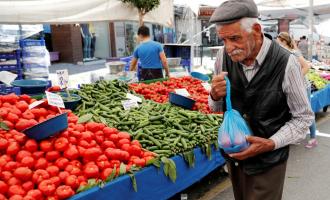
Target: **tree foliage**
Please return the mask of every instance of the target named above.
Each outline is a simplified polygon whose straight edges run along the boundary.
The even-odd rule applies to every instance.
[[[124,3],[130,4],[131,5],[137,8],[139,13],[139,22],[140,26],[143,25],[143,18],[145,14],[146,14],[160,5],[160,0],[120,0]]]

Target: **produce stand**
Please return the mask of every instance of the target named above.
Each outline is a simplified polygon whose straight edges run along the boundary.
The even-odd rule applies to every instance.
[[[70,198],[70,200],[79,200],[102,199],[114,199],[118,200],[122,199],[124,200],[131,199],[167,199],[198,181],[225,162],[219,151],[215,151],[212,147],[212,158],[210,161],[204,152],[202,152],[200,148],[194,148],[195,158],[195,164],[194,168],[190,168],[181,156],[176,156],[172,158],[175,161],[177,170],[177,178],[174,184],[169,178],[164,175],[162,167],[159,169],[153,166],[145,168],[135,174],[135,179],[136,177],[138,191],[136,193],[133,189],[129,175],[122,176],[107,184],[103,188],[95,187],[87,191],[78,194]]]
[[[311,98],[311,106],[313,111],[316,112],[317,112],[322,109],[328,107],[326,106],[330,105],[330,84],[329,84],[324,88],[322,89],[312,93]]]

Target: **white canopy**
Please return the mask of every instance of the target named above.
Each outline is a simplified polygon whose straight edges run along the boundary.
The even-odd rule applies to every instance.
[[[0,23],[27,23],[31,24],[42,23],[76,23],[96,21],[136,20],[138,20],[138,14],[137,9],[127,4],[125,4],[118,0],[0,0]],[[172,26],[173,22],[173,0],[161,0],[160,6],[146,15],[144,19],[145,22],[157,23],[166,26]]]

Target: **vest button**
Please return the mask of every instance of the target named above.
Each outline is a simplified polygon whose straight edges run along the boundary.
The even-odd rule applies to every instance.
[[[235,166],[238,166],[239,165],[238,162],[235,162]]]

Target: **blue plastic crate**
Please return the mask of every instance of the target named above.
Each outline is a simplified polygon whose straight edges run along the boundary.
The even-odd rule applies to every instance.
[[[15,52],[9,52],[7,53],[0,53],[0,59],[16,59],[17,57],[17,53]]]
[[[11,93],[16,93],[14,94],[19,95],[21,94],[20,89],[20,87],[13,87],[7,86],[4,84],[0,84],[0,95],[10,94]]]
[[[45,46],[45,40],[20,40],[20,44],[21,48],[33,46]]]
[[[47,68],[47,66],[37,64],[33,63],[24,63],[23,66],[24,69],[30,69],[43,68]]]
[[[0,71],[16,71],[20,70],[20,67],[16,65],[0,65]]]
[[[26,57],[24,58],[29,57],[44,57],[46,54],[46,52],[31,52],[23,50],[22,53],[22,57]]]

